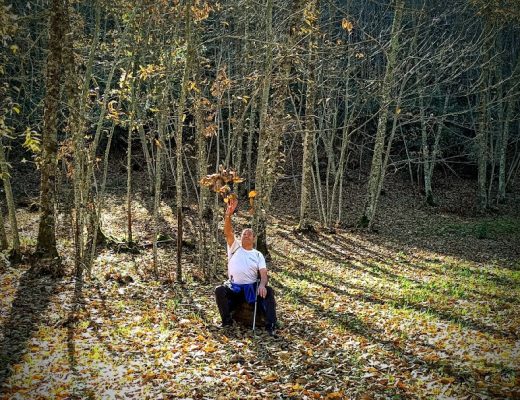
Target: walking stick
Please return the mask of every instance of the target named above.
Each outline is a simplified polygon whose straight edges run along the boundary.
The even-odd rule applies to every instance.
[[[252,329],[254,333],[255,330],[256,318],[257,309],[258,297],[258,293],[259,279],[257,279],[256,285],[255,298],[255,302],[253,320],[253,325]]]

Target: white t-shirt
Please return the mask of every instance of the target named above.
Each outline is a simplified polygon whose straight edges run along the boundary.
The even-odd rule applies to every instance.
[[[265,259],[262,253],[255,249],[250,250],[246,250],[242,247],[240,242],[235,239],[235,240],[231,246],[227,245],[228,257],[228,272],[229,278],[233,283],[240,284],[248,284],[256,282],[259,269],[266,269],[266,264]]]

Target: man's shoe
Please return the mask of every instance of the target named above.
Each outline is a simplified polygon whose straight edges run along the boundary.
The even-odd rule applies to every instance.
[[[268,325],[266,328],[267,332],[270,337],[277,338],[278,336],[275,332],[275,326],[273,323],[272,325]]]
[[[233,320],[231,319],[227,320],[226,320],[222,322],[221,327],[222,328],[232,327],[233,325]]]

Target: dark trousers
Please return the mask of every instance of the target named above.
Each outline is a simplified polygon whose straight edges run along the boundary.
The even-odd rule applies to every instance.
[[[231,312],[241,303],[245,302],[245,297],[243,291],[238,293],[233,292],[230,288],[222,284],[215,289],[215,295],[216,301],[223,324],[228,324],[232,323]],[[276,314],[276,304],[274,296],[274,291],[271,287],[267,286],[267,294],[265,298],[258,296],[258,307],[265,312],[266,328],[271,329],[275,327],[277,321]]]

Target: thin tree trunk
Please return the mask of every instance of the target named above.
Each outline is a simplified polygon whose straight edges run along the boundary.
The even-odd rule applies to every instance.
[[[115,122],[113,122],[107,137],[107,143],[105,148],[103,168],[103,175],[100,192],[94,194],[91,190],[92,185],[97,189],[94,170],[97,150],[104,126],[110,90],[115,72],[123,45],[119,45],[114,56],[114,61],[108,75],[105,89],[105,93],[100,109],[100,114],[97,120],[95,133],[93,141],[88,151],[87,155],[85,187],[84,189],[86,198],[92,203],[92,207],[87,207],[88,218],[88,225],[87,229],[88,235],[87,247],[85,250],[85,270],[90,277],[97,246],[103,242],[106,238],[101,229],[101,214],[103,206],[108,164],[108,160],[113,134],[115,127]],[[129,32],[127,29],[125,37],[121,42],[124,42]]]
[[[211,232],[211,219],[212,214],[209,207],[209,189],[204,186],[200,186],[198,202],[198,216],[200,228],[197,232],[198,239],[197,243],[198,247],[198,253],[199,267],[202,271],[206,280],[210,280],[214,276],[213,261],[210,256]],[[206,160],[207,155],[206,142],[206,138],[204,134],[204,122],[200,97],[195,100],[195,108],[194,113],[196,134],[197,152],[197,168],[198,180],[207,175],[208,172]]]
[[[374,149],[368,187],[368,193],[364,209],[363,215],[360,221],[360,225],[370,227],[371,229],[376,212],[376,205],[379,194],[378,192],[383,178],[384,170],[382,169],[383,155],[386,132],[386,127],[391,99],[391,90],[394,84],[395,77],[394,72],[397,55],[400,46],[399,37],[404,6],[404,0],[396,0],[394,19],[391,31],[390,47],[383,84],[381,98],[381,109],[377,127]]]
[[[145,159],[148,178],[148,182],[149,192],[153,194],[154,186],[154,175],[153,160],[150,153],[144,128],[140,121],[137,126],[139,136],[142,146],[143,152]],[[137,117],[140,118],[140,106],[137,111]]]
[[[68,61],[68,85],[70,85],[69,94],[71,106],[78,102],[77,110],[71,116],[71,124],[74,155],[74,170],[73,174],[74,184],[74,225],[75,260],[76,276],[81,277],[88,259],[86,248],[89,237],[85,238],[85,233],[89,236],[90,231],[86,227],[89,216],[88,213],[88,202],[91,197],[90,190],[90,186],[91,179],[89,175],[88,162],[88,151],[84,141],[85,117],[84,117],[93,68],[94,58],[97,51],[99,41],[101,18],[101,9],[96,0],[95,5],[95,28],[93,34],[93,39],[85,72],[79,98],[74,94],[75,87],[75,76],[72,40],[66,50]]]
[[[182,159],[183,151],[183,138],[182,138],[185,116],[185,110],[188,85],[191,72],[191,62],[193,50],[192,35],[192,29],[191,0],[187,0],[185,7],[186,39],[187,45],[187,54],[180,91],[180,96],[178,108],[176,131],[176,205],[178,233],[177,238],[177,259],[176,278],[177,282],[182,282],[182,266],[181,262],[182,254],[183,224],[182,203],[182,197],[183,163]]]
[[[274,40],[272,27],[273,7],[273,0],[266,0],[265,20],[266,26],[266,50],[262,91],[259,108],[259,133],[256,170],[255,175],[255,188],[258,193],[256,199],[255,211],[253,219],[253,224],[256,236],[256,247],[260,251],[267,257],[269,256],[267,245],[266,228],[267,211],[264,203],[268,200],[267,185],[266,187],[265,153],[268,146],[268,123],[268,113],[269,97],[271,86],[271,75],[273,63],[273,52]]]
[[[390,135],[387,142],[386,149],[386,153],[385,153],[381,168],[382,173],[381,177],[378,182],[378,186],[376,191],[376,195],[374,205],[374,210],[376,210],[378,205],[386,171],[390,157],[391,147],[396,133],[399,116],[396,112],[394,118]],[[396,109],[399,109],[401,102],[402,95],[404,90],[405,85],[403,82],[399,96],[396,103]],[[372,230],[374,218],[370,219],[367,229]]]
[[[161,183],[162,157],[164,145],[163,139],[167,121],[166,115],[167,111],[164,108],[161,112],[161,115],[158,130],[157,147],[155,161],[156,159],[155,173],[154,196],[153,219],[153,268],[156,280],[159,278],[159,270],[158,249],[157,242],[159,234],[159,219],[161,195]],[[167,94],[163,94],[163,99],[161,107],[166,108],[166,102]]]
[[[0,203],[0,250],[4,250],[8,248],[8,243],[5,228],[3,212],[2,208]]]
[[[16,209],[10,181],[10,177],[8,168],[5,157],[5,152],[1,136],[0,138],[0,164],[3,182],[6,198],[7,206],[12,237],[13,249],[14,254],[18,254],[20,249],[20,245],[18,228],[16,216]]]
[[[248,132],[248,136],[246,153],[246,157],[247,177],[248,190],[249,192],[252,188],[251,184],[253,180],[252,160],[253,144],[253,136],[255,124],[255,117],[256,113],[255,112],[254,101],[251,106],[250,117],[250,122]]]
[[[127,242],[130,247],[133,243],[132,230],[132,166],[131,164],[132,160],[132,145],[133,119],[134,118],[130,117],[130,123],[128,128],[127,143],[127,190],[126,199],[127,221]],[[135,104],[135,94],[132,94],[132,104]]]
[[[484,59],[484,63],[481,68],[479,101],[478,114],[478,122],[476,136],[476,141],[478,152],[478,205],[480,210],[484,210],[488,207],[487,186],[488,145],[489,133],[488,108],[489,104],[488,93],[488,88],[491,82],[490,70],[489,66],[494,40],[493,28],[488,21],[484,21],[484,41],[483,45]]]
[[[449,102],[449,92],[445,96],[445,100],[443,108],[443,113],[437,126],[435,133],[433,148],[430,155],[430,159],[427,161],[428,169],[424,171],[425,187],[426,200],[429,205],[433,206],[436,204],[432,188],[432,180],[436,162],[439,152],[440,138],[441,140],[444,125],[444,121],[448,106]]]
[[[508,99],[505,106],[506,109],[505,116],[500,137],[500,142],[498,150],[499,164],[499,172],[498,176],[499,180],[498,189],[497,202],[501,203],[505,202],[506,196],[506,156],[509,138],[510,124],[511,124],[515,102],[515,97],[511,91],[515,89],[514,85],[507,93],[506,96]],[[517,59],[515,67],[512,73],[512,82],[514,82],[520,71],[520,55]]]
[[[127,142],[127,196],[126,200],[127,214],[127,242],[129,246],[133,246],[132,223],[132,145],[133,136],[132,135],[135,122],[135,117],[137,112],[136,99],[136,79],[138,59],[137,53],[138,49],[136,45],[133,50],[134,56],[132,71],[131,98],[131,104],[128,129]]]
[[[509,135],[510,125],[512,117],[512,111],[514,107],[513,98],[510,98],[506,106],[506,112],[502,128],[502,132],[500,134],[500,140],[498,152],[499,156],[499,172],[498,176],[499,180],[498,188],[497,203],[504,203],[506,198],[506,181],[505,177],[506,173],[506,159],[507,147],[509,139]]]
[[[47,60],[46,91],[44,102],[44,111],[42,140],[40,202],[41,209],[37,243],[37,252],[41,257],[54,259],[59,256],[56,247],[55,224],[55,191],[57,148],[57,117],[60,87],[62,74],[61,65],[64,35],[64,27],[62,23],[64,15],[64,4],[62,0],[52,0],[50,6],[49,35],[49,55]],[[55,261],[41,266],[40,272],[58,276],[63,273],[62,268]]]
[[[104,202],[104,197],[108,173],[108,162],[115,125],[115,123],[113,123],[107,138],[107,142],[104,154],[103,171],[101,186],[97,199],[97,204],[95,204],[96,211],[95,209],[96,216],[93,222],[93,229],[92,244],[90,248],[90,255],[87,263],[86,264],[86,269],[88,276],[90,276],[92,267],[96,252],[96,246],[98,243],[98,236],[103,234],[101,230],[101,218]]]
[[[300,214],[299,223],[297,229],[305,231],[313,228],[310,219],[311,186],[312,184],[312,161],[314,153],[315,141],[315,123],[314,119],[315,99],[315,84],[314,55],[313,51],[314,45],[314,39],[311,33],[308,44],[308,61],[307,66],[309,72],[306,84],[307,84],[305,109],[305,129],[303,143],[302,180],[300,199]],[[310,13],[317,13],[315,0],[309,6]]]
[[[342,217],[343,181],[348,150],[350,138],[349,125],[350,127],[349,115],[349,109],[348,104],[350,75],[347,69],[347,77],[345,85],[345,106],[342,130],[342,138],[340,154],[338,164],[338,168],[334,180],[332,192],[332,199],[329,211],[330,219],[332,219],[335,198],[337,192],[338,204],[338,210],[336,224],[337,225],[341,224]],[[337,189],[339,184],[339,190]]]

